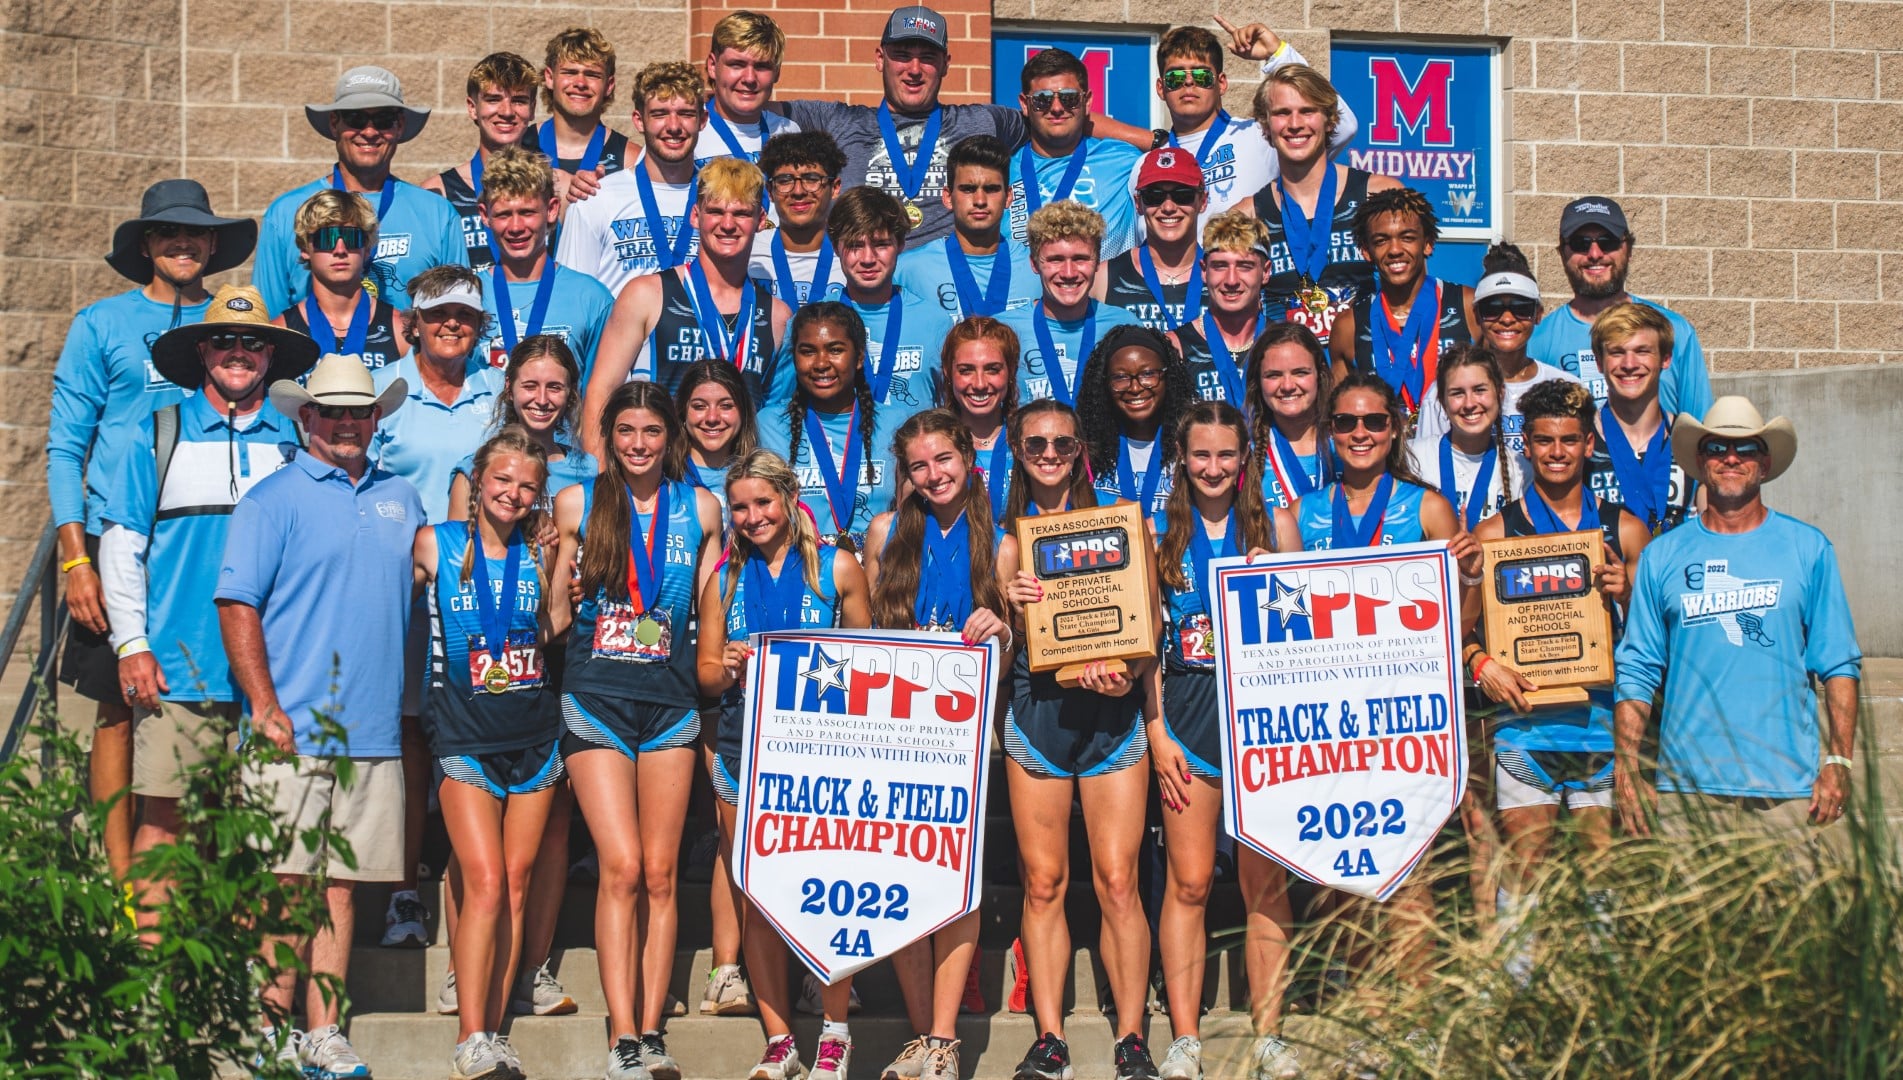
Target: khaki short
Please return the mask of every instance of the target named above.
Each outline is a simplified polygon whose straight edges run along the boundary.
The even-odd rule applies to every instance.
[[[1809,823],[1809,797],[1783,799],[1661,792],[1657,812],[1660,836],[1675,839],[1695,839],[1726,835],[1757,835],[1815,844],[1841,855],[1848,850],[1849,831],[1840,819],[1822,827]]]
[[[219,747],[235,746],[239,712],[236,703],[211,701],[191,702],[161,701],[158,712],[134,709],[132,791],[141,796],[174,799],[184,796],[189,774],[203,765]]]
[[[295,838],[289,856],[272,869],[279,874],[306,876],[326,875],[340,881],[400,881],[405,877],[404,830],[405,790],[400,757],[349,759],[354,768],[353,783],[347,788],[339,783],[329,758],[301,756],[293,762],[250,762],[245,769],[245,789],[271,807],[277,819],[298,833],[317,827],[328,810],[331,827],[349,843],[358,866],[349,869],[331,849],[312,850]]]

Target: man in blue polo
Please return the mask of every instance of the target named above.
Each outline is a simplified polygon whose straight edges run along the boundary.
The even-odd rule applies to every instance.
[[[331,105],[306,104],[306,120],[319,135],[336,143],[337,161],[325,176],[278,196],[265,211],[251,278],[275,316],[309,292],[309,269],[300,262],[295,225],[296,212],[311,195],[326,187],[359,193],[372,204],[378,215],[377,248],[365,272],[377,296],[400,309],[408,306],[403,286],[420,271],[441,263],[469,264],[461,217],[444,196],[393,177],[392,165],[398,146],[418,136],[428,119],[429,109],[407,106],[397,76],[377,66],[352,67],[339,78]]]
[[[204,321],[167,332],[152,347],[152,364],[170,383],[195,394],[146,416],[122,456],[100,543],[100,571],[123,696],[134,711],[132,791],[141,801],[133,855],[178,840],[178,805],[193,771],[236,729],[237,705],[213,600],[231,509],[244,492],[285,464],[298,436],[290,421],[264,400],[270,382],[302,376],[317,359],[317,345],[305,334],[272,325],[255,288],[227,285],[215,297]],[[147,929],[157,921],[149,905],[163,901],[164,883],[148,883],[138,921]]]
[[[308,952],[311,972],[345,979],[354,929],[353,886],[358,881],[398,881],[404,876],[404,778],[400,756],[399,711],[410,606],[412,543],[425,514],[411,484],[371,465],[367,452],[380,419],[405,401],[407,388],[399,378],[378,394],[368,371],[356,357],[330,355],[319,361],[305,386],[283,380],[270,387],[271,404],[304,426],[310,445],[287,466],[256,484],[234,507],[215,599],[233,680],[248,702],[251,735],[290,756],[259,761],[247,772],[246,787],[292,831],[292,849],[275,870],[287,878],[325,876],[330,925],[313,940],[288,943]],[[340,1007],[313,978],[306,994],[301,1059],[306,1072],[338,1078],[369,1075],[338,1026]],[[300,837],[326,815],[355,851],[354,869],[328,849],[311,850]],[[267,1001],[288,1016],[293,1006],[295,973],[280,970],[264,991]],[[354,782],[340,785],[334,761],[347,756],[353,766]]]

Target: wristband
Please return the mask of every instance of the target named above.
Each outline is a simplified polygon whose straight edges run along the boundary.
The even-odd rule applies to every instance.
[[[1473,668],[1471,675],[1476,683],[1478,682],[1478,677],[1481,671],[1492,661],[1491,657],[1483,653],[1481,659]]]
[[[139,636],[128,640],[119,646],[115,651],[117,657],[124,658],[132,654],[151,651],[148,640],[145,636]]]
[[[1832,754],[1825,757],[1822,763],[1824,765],[1839,765],[1848,770],[1853,769],[1853,764],[1852,759],[1846,756]]]
[[[75,568],[81,565],[90,565],[93,561],[90,556],[82,555],[67,561],[60,563],[60,570],[62,574],[68,573]]]
[[[1479,576],[1469,577],[1461,572],[1459,579],[1462,585],[1469,587],[1476,587],[1482,584],[1484,580],[1484,574]]]

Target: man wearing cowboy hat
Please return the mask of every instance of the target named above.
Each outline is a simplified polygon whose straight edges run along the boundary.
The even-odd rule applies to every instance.
[[[397,76],[379,67],[363,66],[350,69],[339,78],[331,105],[307,104],[306,119],[318,134],[335,142],[338,160],[326,176],[280,195],[265,212],[252,278],[274,316],[302,298],[309,289],[309,270],[300,263],[295,227],[296,212],[311,195],[326,187],[360,193],[376,208],[379,221],[377,249],[367,268],[366,278],[378,297],[400,308],[408,306],[402,288],[417,272],[442,263],[469,264],[460,216],[443,196],[395,178],[390,169],[398,146],[422,132],[430,110],[406,105]]]
[[[177,800],[184,795],[187,775],[236,728],[236,701],[212,600],[231,508],[245,491],[286,462],[298,436],[290,420],[264,400],[269,382],[302,376],[317,359],[317,345],[306,335],[271,325],[258,292],[249,286],[226,286],[214,297],[204,321],[170,330],[152,346],[153,366],[173,385],[200,392],[147,416],[125,451],[105,514],[99,565],[124,702],[134,709],[132,791],[142,802],[133,848],[135,854],[178,839]],[[156,921],[155,912],[140,910],[142,926]]]
[[[162,180],[143,193],[140,215],[117,226],[106,262],[138,287],[87,306],[74,317],[55,372],[47,442],[47,486],[73,627],[60,666],[60,679],[100,705],[91,762],[91,793],[101,802],[124,790],[131,778],[130,713],[122,699],[98,574],[92,564],[122,447],[136,434],[141,419],[155,408],[182,400],[182,392],[151,365],[150,346],[165,331],[201,319],[208,305],[204,276],[243,264],[256,240],[255,222],[214,216],[205,189],[194,180]],[[106,821],[106,854],[115,873],[123,875],[131,853],[130,799],[117,803]]]
[[[1765,507],[1760,487],[1786,471],[1796,452],[1796,434],[1786,417],[1765,422],[1747,398],[1728,396],[1716,400],[1702,422],[1684,415],[1673,429],[1670,448],[1679,465],[1705,485],[1706,509],[1648,544],[1636,570],[1624,636],[1616,651],[1615,795],[1626,829],[1648,836],[1654,814],[1662,834],[1684,837],[1701,824],[1720,830],[1800,834],[1806,825],[1825,827],[1842,817],[1851,775],[1861,656],[1832,544],[1820,530]],[[1663,691],[1655,788],[1640,767],[1639,747],[1653,720],[1653,701]],[[1824,687],[1829,720],[1827,742],[1820,742],[1814,679]]]
[[[253,485],[232,510],[215,599],[233,681],[247,701],[252,734],[294,758],[256,762],[245,784],[301,835],[325,814],[354,850],[356,867],[346,866],[334,851],[297,846],[275,870],[283,876],[311,877],[324,870],[331,926],[309,944],[311,972],[346,977],[354,924],[353,883],[397,880],[404,876],[404,784],[399,729],[404,647],[410,613],[412,543],[425,514],[411,484],[370,464],[367,452],[380,419],[403,404],[408,387],[399,377],[379,394],[359,358],[332,354],[320,359],[304,387],[287,379],[271,384],[270,404],[300,422],[310,442],[285,467]],[[313,981],[306,996],[302,1052],[305,1069],[332,1076],[367,1076],[367,1070],[337,1026],[340,1006]],[[296,975],[285,970],[264,990],[267,1001],[289,1014]],[[355,781],[340,786],[333,764],[338,756],[351,759]]]

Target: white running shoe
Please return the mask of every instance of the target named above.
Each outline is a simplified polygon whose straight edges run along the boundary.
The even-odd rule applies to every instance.
[[[1277,1036],[1269,1035],[1259,1039],[1255,1051],[1251,1080],[1297,1080],[1302,1074],[1303,1068],[1296,1050]]]
[[[510,1011],[519,1015],[533,1015],[542,1016],[571,1014],[577,1012],[577,1005],[561,984],[549,970],[546,961],[531,972],[526,972],[517,981],[511,995]]]
[[[747,981],[738,965],[721,965],[709,972],[699,1012],[705,1015],[722,1016],[754,1014],[757,1010]]]
[[[300,1054],[307,1080],[362,1080],[371,1076],[370,1068],[357,1054],[346,1037],[335,1024],[306,1033]]]
[[[768,1041],[760,1060],[749,1075],[748,1080],[798,1080],[805,1072],[800,1060],[793,1036],[787,1035]]]
[[[850,1038],[822,1034],[819,1042],[813,1067],[810,1073],[810,1080],[847,1080],[852,1044]]]
[[[489,1035],[479,1032],[470,1036],[455,1047],[451,1058],[450,1080],[513,1080],[514,1074],[506,1056]]]
[[[436,1011],[441,1015],[457,1015],[459,1011],[459,999],[455,972],[452,968],[446,974],[445,982],[439,992],[436,1002]]]
[[[1159,1080],[1203,1080],[1203,1070],[1200,1057],[1202,1046],[1200,1039],[1193,1036],[1182,1036],[1173,1041],[1158,1069]]]

